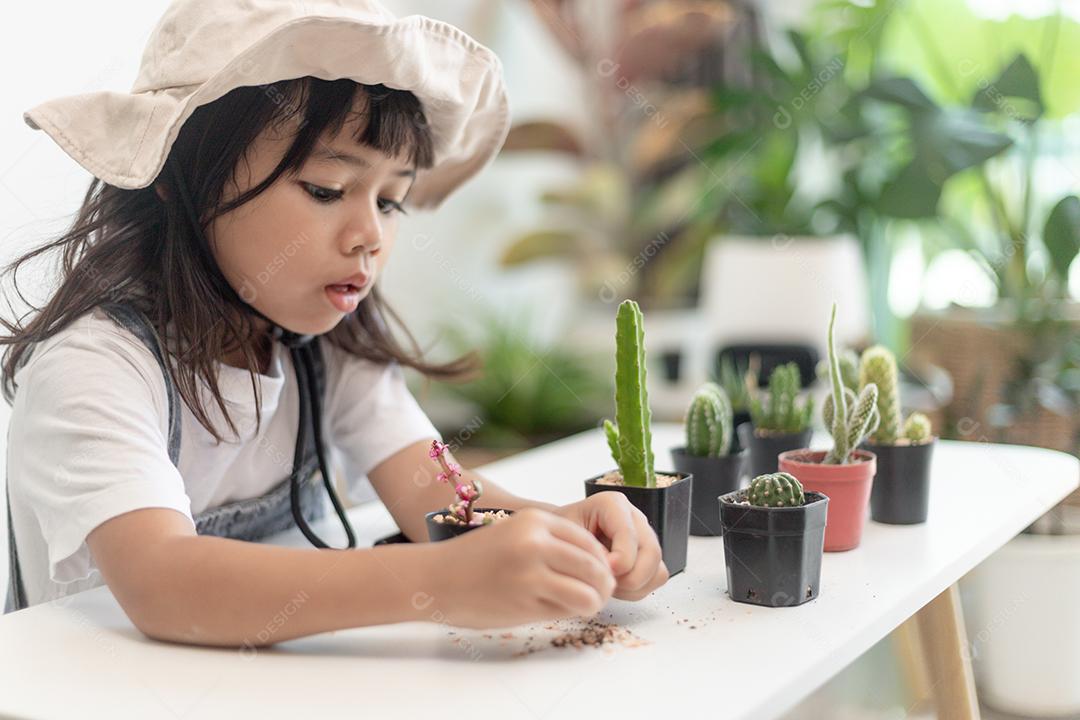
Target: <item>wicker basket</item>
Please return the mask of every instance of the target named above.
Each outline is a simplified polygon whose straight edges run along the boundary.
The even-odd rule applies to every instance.
[[[1046,408],[1023,414],[1008,428],[995,427],[988,421],[991,407],[1002,402],[1004,388],[1015,373],[1017,362],[1031,346],[1031,339],[1015,327],[1013,313],[1002,306],[984,310],[955,308],[939,313],[919,314],[912,318],[911,361],[932,363],[946,370],[953,379],[953,399],[948,410],[959,438],[980,439],[1049,448],[1077,454],[1080,434],[1080,418],[1074,415],[1063,415]],[[1080,333],[1080,306],[1074,304],[1066,309],[1071,322]],[[1080,490],[1066,500],[1067,504],[1080,506]]]

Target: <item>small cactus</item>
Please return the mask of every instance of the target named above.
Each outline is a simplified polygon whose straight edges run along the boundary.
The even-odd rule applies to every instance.
[[[902,429],[902,418],[898,385],[898,371],[895,357],[891,351],[879,345],[864,350],[859,365],[859,385],[860,389],[872,384],[877,386],[877,408],[880,418],[877,428],[869,438],[877,445],[895,445]]]
[[[922,444],[928,442],[932,437],[932,427],[929,418],[924,414],[920,412],[913,412],[907,418],[903,426],[903,436],[913,444]]]
[[[751,403],[751,416],[753,425],[756,430],[761,430],[786,433],[799,433],[809,427],[813,412],[813,400],[808,395],[801,405],[798,398],[801,387],[801,379],[797,363],[789,362],[774,369],[770,376],[766,397],[756,396]]]
[[[730,355],[724,355],[720,361],[719,382],[729,398],[733,412],[748,411],[750,403],[750,386],[747,380],[753,376],[749,368],[741,368]]]
[[[802,485],[793,475],[785,472],[759,475],[751,481],[747,494],[747,499],[751,505],[762,507],[796,507],[804,504],[805,498]]]
[[[857,395],[843,384],[835,348],[835,324],[837,308],[834,302],[828,332],[828,352],[830,367],[831,392],[823,404],[822,411],[826,428],[833,437],[834,445],[823,460],[824,464],[847,464],[851,453],[870,433],[875,431],[880,421],[877,406],[878,387],[872,383],[867,384]]]
[[[616,365],[615,382],[616,424],[605,419],[604,428],[610,450],[622,476],[625,486],[656,487],[654,459],[651,443],[651,411],[649,407],[646,384],[646,363],[644,340],[643,315],[637,303],[632,300],[625,300],[619,305],[616,321]]]
[[[733,410],[726,392],[717,383],[708,382],[701,386],[695,393],[688,408],[685,421],[687,438],[686,447],[689,454],[697,456],[719,457],[728,455],[732,438]]]

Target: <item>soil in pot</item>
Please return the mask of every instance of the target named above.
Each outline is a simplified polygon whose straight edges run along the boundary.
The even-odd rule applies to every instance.
[[[917,524],[925,522],[928,516],[929,494],[932,458],[936,438],[920,444],[880,445],[865,443],[862,447],[877,457],[877,470],[873,481],[870,502],[872,520],[877,522],[891,524]]]
[[[685,569],[690,522],[693,476],[683,472],[668,473],[656,472],[657,487],[651,488],[622,485],[622,476],[616,469],[599,476],[585,480],[585,493],[587,497],[597,493],[615,491],[623,493],[631,503],[645,515],[650,525],[656,533],[661,547],[663,560],[671,577]]]
[[[734,601],[773,607],[797,606],[816,598],[820,591],[820,575],[829,499],[820,493],[806,492],[804,505],[795,507],[759,507],[747,503],[745,489],[718,498],[723,532],[728,594]]]
[[[736,491],[741,487],[748,451],[744,450],[720,457],[691,455],[684,446],[671,449],[673,463],[676,470],[693,476],[690,524],[690,534],[697,536],[720,536],[721,528],[717,500],[720,496]]]
[[[841,465],[829,465],[821,463],[827,452],[801,449],[782,453],[779,458],[779,469],[795,476],[806,490],[826,495],[829,499],[827,527],[825,533],[824,550],[828,552],[852,550],[859,545],[866,519],[868,504],[876,468],[876,457],[873,453],[863,450],[852,451],[857,461]]]
[[[781,453],[809,446],[813,430],[809,428],[799,433],[780,433],[756,430],[750,422],[738,426],[737,432],[742,446],[749,448],[749,477],[756,477],[763,474],[774,473],[781,469],[778,464],[778,457]]]
[[[474,508],[473,513],[473,523],[468,525],[457,523],[445,509],[431,512],[426,515],[426,520],[430,542],[435,542],[453,538],[468,532],[495,522],[499,522],[511,516],[513,511],[501,509],[481,508]]]

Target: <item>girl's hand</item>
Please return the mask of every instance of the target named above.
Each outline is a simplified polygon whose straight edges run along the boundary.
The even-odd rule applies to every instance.
[[[518,511],[510,518],[470,532],[458,538],[437,543],[437,573],[440,578],[431,595],[417,593],[450,624],[475,628],[493,628],[573,616],[591,616],[600,611],[612,595],[616,582],[608,563],[606,549],[579,524],[541,509],[527,508]]]
[[[557,508],[554,512],[582,527],[610,548],[607,561],[616,579],[615,598],[638,601],[666,582],[669,576],[661,556],[661,551],[657,537],[644,515],[620,492],[606,491],[588,497],[581,501]]]

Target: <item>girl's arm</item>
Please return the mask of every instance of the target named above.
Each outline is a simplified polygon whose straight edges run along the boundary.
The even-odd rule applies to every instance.
[[[288,639],[343,628],[429,619],[413,595],[420,591],[439,596],[438,546],[385,546],[362,550],[342,551],[289,548],[197,535],[188,519],[173,509],[147,508],[122,514],[96,527],[87,538],[87,544],[110,589],[135,626],[150,638],[187,643],[232,646],[263,646]]]
[[[117,516],[96,527],[87,538],[91,553],[118,602],[138,629],[153,639],[205,645],[256,647],[332,630],[416,620],[480,628],[506,627],[553,618],[596,614],[611,596],[616,584],[600,542],[571,520],[536,510],[525,510],[483,531],[445,542],[387,546],[360,550],[295,549],[196,535],[189,519],[173,509],[145,508]]]

